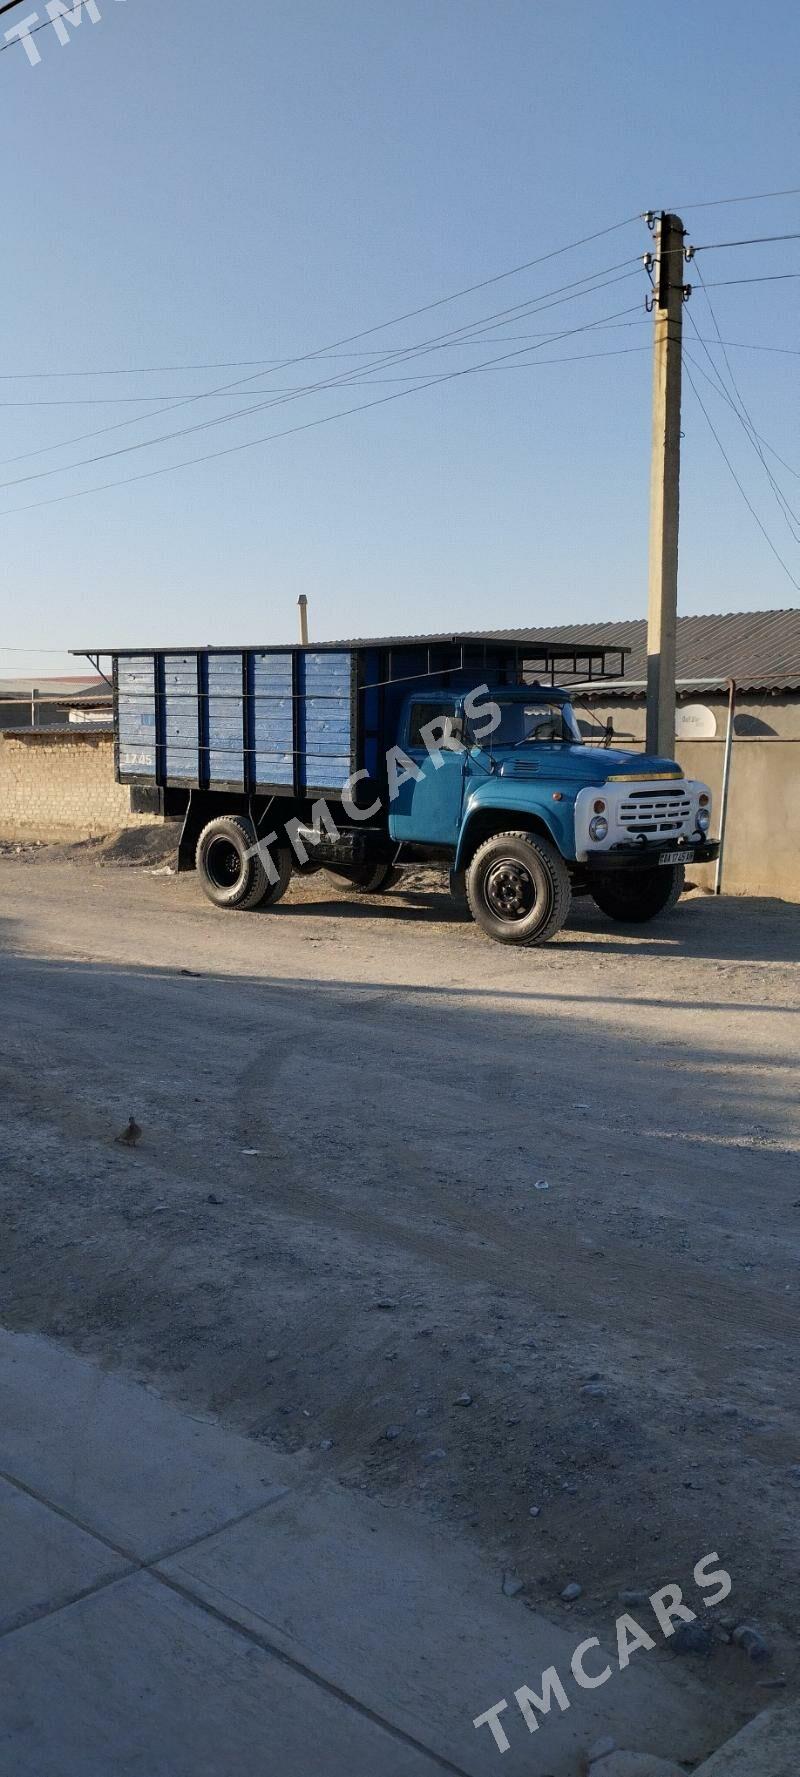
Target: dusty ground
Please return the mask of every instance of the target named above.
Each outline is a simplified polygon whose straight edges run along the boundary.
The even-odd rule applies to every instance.
[[[461,1523],[525,1582],[524,1598],[562,1618],[561,1589],[575,1579],[585,1588],[575,1618],[611,1622],[620,1592],[690,1581],[695,1560],[717,1549],[735,1581],[727,1620],[756,1619],[775,1651],[765,1667],[720,1643],[704,1668],[711,1688],[735,1686],[745,1714],[769,1703],[764,1684],[797,1685],[798,1572],[793,1556],[800,1478],[797,1364],[799,1187],[796,1070],[800,907],[689,896],[671,917],[640,930],[610,926],[583,901],[559,940],[538,951],[504,952],[458,915],[435,877],[369,902],[344,898],[320,877],[299,880],[279,909],[247,916],[216,912],[190,877],[155,875],[156,852],[137,870],[115,866],[113,848],[92,846],[72,856],[44,851],[0,858],[1,1085],[0,1202],[2,1321],[41,1330],[316,1463],[343,1481]],[[145,1131],[135,1153],[112,1142],[132,1111]]]

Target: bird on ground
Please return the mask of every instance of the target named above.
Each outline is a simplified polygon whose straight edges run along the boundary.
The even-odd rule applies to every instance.
[[[125,1129],[114,1138],[116,1143],[129,1147],[136,1147],[142,1136],[142,1130],[131,1114]]]

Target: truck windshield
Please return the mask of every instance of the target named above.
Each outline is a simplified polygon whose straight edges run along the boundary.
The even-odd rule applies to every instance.
[[[564,742],[572,744],[582,744],[582,737],[571,707],[559,702],[538,701],[530,705],[517,701],[497,699],[502,719],[485,743],[490,747],[522,745],[539,742]]]

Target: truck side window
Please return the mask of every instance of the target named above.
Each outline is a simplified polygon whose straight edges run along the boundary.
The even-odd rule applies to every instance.
[[[423,727],[433,721],[455,717],[455,699],[450,697],[411,704],[409,720],[409,746],[424,749],[426,745],[426,739],[421,732]]]

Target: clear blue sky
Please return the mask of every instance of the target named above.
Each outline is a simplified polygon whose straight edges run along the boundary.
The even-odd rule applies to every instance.
[[[340,339],[654,206],[681,207],[695,243],[800,230],[800,199],[694,210],[698,201],[800,185],[797,121],[798,11],[788,0],[677,0],[661,10],[625,0],[600,6],[581,0],[239,0],[99,0],[101,23],[84,21],[62,48],[50,26],[36,37],[42,63],[32,68],[19,45],[0,57],[5,179],[3,210],[3,402],[105,403],[1,407],[3,481],[71,463],[242,406],[235,392],[145,421],[138,416],[248,372],[162,369],[146,376],[34,378],[32,372],[110,370],[291,357]],[[23,512],[10,510],[240,443],[406,386],[321,393],[180,440],[1,490],[4,649],[293,639],[298,593],[307,593],[315,637],[589,619],[642,614],[646,589],[650,368],[643,314],[644,276],[505,327],[508,334],[575,327],[637,304],[632,326],[573,337],[530,357],[616,349],[620,355],[476,374],[273,443],[146,480]],[[682,496],[681,607],[685,612],[797,604],[797,594],[755,526],[687,388]],[[639,222],[543,266],[359,343],[364,349],[415,343],[633,257],[650,242]],[[800,357],[732,349],[731,363],[758,429],[797,470]],[[724,339],[798,349],[799,279],[711,291]],[[800,581],[800,549],[735,415],[702,383],[710,414],[771,537]],[[702,256],[707,280],[800,270],[800,241]],[[251,386],[265,393],[370,363],[365,357],[264,372]],[[407,369],[439,373],[524,344],[452,348]],[[61,670],[63,656],[1,652],[0,673]],[[139,423],[57,451],[22,456],[133,417]],[[704,339],[714,332],[701,292],[690,305]],[[788,496],[800,507],[798,479],[773,463]],[[142,405],[110,397],[163,396]]]

